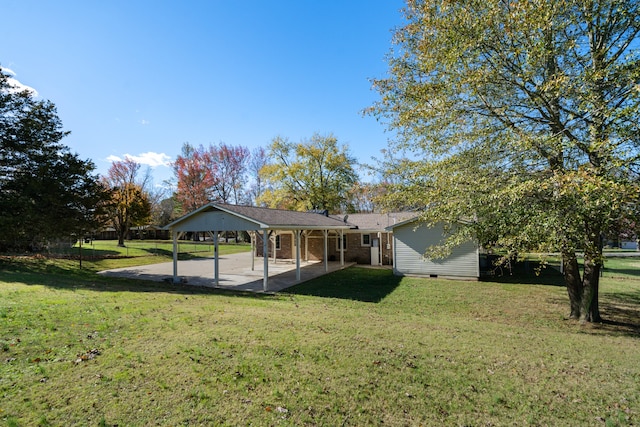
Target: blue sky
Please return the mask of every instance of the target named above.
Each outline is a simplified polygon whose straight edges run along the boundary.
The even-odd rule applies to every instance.
[[[369,79],[384,76],[388,68],[385,58],[391,47],[392,30],[401,24],[402,0],[278,0],[140,1],[130,0],[88,1],[4,0],[2,10],[0,65],[13,71],[16,80],[36,90],[39,96],[55,103],[66,130],[72,133],[63,142],[83,158],[93,160],[102,175],[107,171],[111,159],[131,156],[152,167],[156,185],[173,175],[167,164],[179,154],[184,141],[196,145],[222,142],[249,147],[267,146],[278,134],[296,142],[315,133],[335,135],[361,163],[370,163],[388,143],[384,126],[360,113],[377,99]]]

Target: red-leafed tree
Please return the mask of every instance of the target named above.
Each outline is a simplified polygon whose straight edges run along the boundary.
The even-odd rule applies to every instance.
[[[173,164],[174,173],[177,180],[177,185],[176,198],[185,213],[193,210],[209,202],[214,184],[214,174],[212,174],[209,150],[206,150],[202,145],[195,147],[188,143],[184,143],[181,155],[177,156],[176,160]]]
[[[246,147],[229,145],[222,143],[215,145],[211,144],[206,148],[201,145],[197,147],[184,143],[181,153],[173,164],[174,171],[177,181],[176,197],[184,212],[189,212],[211,201],[216,201],[226,203],[238,203],[243,199],[244,185],[246,180],[247,164],[250,154]]]

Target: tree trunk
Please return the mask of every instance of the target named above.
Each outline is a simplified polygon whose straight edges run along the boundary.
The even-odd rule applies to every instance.
[[[590,318],[592,322],[602,322],[602,318],[600,314],[599,307],[599,282],[600,274],[602,270],[602,264],[598,264],[598,271],[596,275],[596,279],[593,285],[592,296],[592,302],[590,308]]]
[[[125,247],[124,240],[124,234],[119,232],[118,235],[118,246],[121,247]]]
[[[118,246],[121,247],[125,247],[124,241],[128,230],[127,227],[122,224],[115,229],[117,229],[118,239]]]
[[[583,322],[601,322],[602,320],[599,310],[598,296],[599,290],[599,281],[602,262],[600,256],[585,253],[584,268],[583,290],[580,321]]]
[[[563,268],[563,272],[570,302],[571,311],[570,314],[570,318],[576,320],[580,318],[582,304],[583,290],[583,284],[580,275],[579,266],[575,252],[571,251],[563,251],[562,256]]]

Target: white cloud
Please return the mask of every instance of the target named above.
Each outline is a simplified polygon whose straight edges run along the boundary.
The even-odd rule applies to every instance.
[[[146,152],[138,155],[124,154],[122,158],[118,156],[112,155],[109,156],[105,159],[111,162],[122,161],[124,158],[132,160],[140,164],[149,166],[153,168],[161,166],[169,167],[171,162],[171,157],[163,153],[150,152]]]
[[[122,161],[123,159],[119,157],[114,155],[111,155],[107,157],[106,160],[110,162],[115,162]]]
[[[19,81],[13,77],[8,77],[7,81],[12,88],[8,90],[11,93],[22,92],[20,91],[26,90],[32,93],[33,96],[38,96],[38,92],[33,88],[23,84]],[[13,70],[4,67],[0,67],[0,70],[7,74],[11,76],[15,76],[17,74]]]
[[[148,120],[142,119],[140,122],[141,125],[147,125],[151,123]]]

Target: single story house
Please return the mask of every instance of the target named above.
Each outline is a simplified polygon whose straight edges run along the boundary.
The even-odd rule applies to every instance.
[[[428,228],[417,221],[417,214],[410,212],[382,214],[357,214],[338,216],[314,212],[303,212],[255,207],[210,203],[168,224],[165,228],[171,232],[174,244],[173,281],[178,283],[177,242],[180,236],[188,232],[206,232],[214,243],[214,281],[218,284],[218,233],[230,231],[247,231],[251,237],[254,254],[263,257],[263,289],[268,291],[268,259],[295,259],[297,276],[300,281],[300,261],[322,260],[328,272],[328,261],[339,261],[342,266],[348,263],[373,264],[393,264],[394,274],[469,279],[477,279],[479,275],[479,261],[478,246],[471,243],[455,248],[452,255],[442,260],[428,260],[424,255],[427,248],[440,242],[443,236],[443,227]]]
[[[444,234],[444,227],[440,225],[429,227],[418,222],[415,217],[389,226],[388,230],[393,231],[393,268],[394,274],[399,275],[435,277],[471,280],[476,280],[480,277],[479,254],[479,246],[472,242],[468,242],[454,248],[449,256],[443,259],[429,259],[424,256],[428,247],[437,244],[442,241]]]
[[[343,215],[329,215],[324,211],[325,216],[341,222],[349,228],[342,231],[330,230],[328,237],[327,254],[330,260],[337,260],[343,257],[346,262],[369,265],[393,265],[393,245],[392,232],[387,228],[397,223],[416,217],[414,212],[380,213],[363,213]],[[295,244],[294,233],[289,230],[279,230],[271,236],[272,240],[267,252],[269,257],[280,259],[295,259]],[[322,260],[324,255],[323,234],[318,230],[303,230],[301,234],[301,248],[304,261]],[[261,257],[263,254],[261,237],[257,235],[256,255]]]

